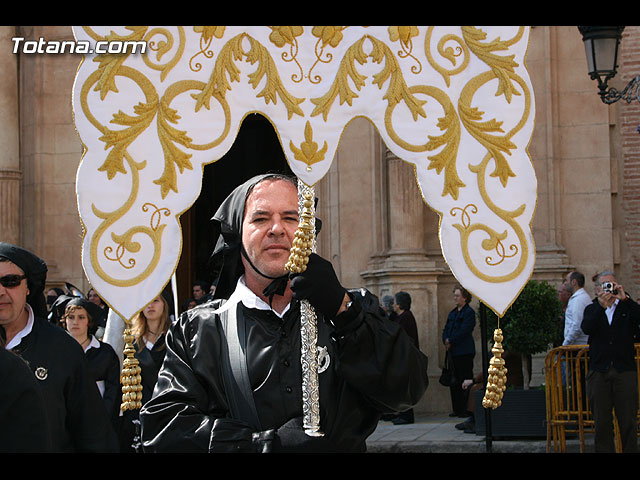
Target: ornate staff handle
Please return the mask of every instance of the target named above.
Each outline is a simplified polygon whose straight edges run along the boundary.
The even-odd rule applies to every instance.
[[[324,436],[320,429],[319,385],[318,374],[317,325],[317,318],[314,308],[304,299],[301,303],[301,353],[302,375],[303,427],[308,436]],[[315,228],[314,191],[313,187],[309,187],[299,180],[298,187],[300,222],[294,238],[290,256],[285,269],[293,273],[305,272],[310,254],[315,251]]]

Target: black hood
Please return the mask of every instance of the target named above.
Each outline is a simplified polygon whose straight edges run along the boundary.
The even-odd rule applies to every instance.
[[[33,310],[35,316],[46,318],[47,314],[46,303],[44,295],[44,289],[46,281],[47,269],[46,263],[41,259],[32,253],[20,247],[4,242],[0,242],[0,257],[9,260],[20,268],[26,276],[29,293],[26,300]]]
[[[237,187],[232,192],[222,203],[212,218],[214,235],[217,239],[215,248],[210,258],[209,263],[213,278],[217,283],[214,298],[228,298],[235,289],[238,280],[245,271],[241,260],[242,250],[241,240],[242,236],[242,226],[246,199],[253,186],[266,178],[277,176],[273,174],[264,174],[253,177]]]
[[[246,198],[254,186],[265,179],[274,177],[283,178],[282,174],[269,173],[255,176],[240,185],[224,200],[212,218],[214,235],[217,242],[209,261],[209,268],[212,273],[213,281],[218,283],[213,297],[227,299],[234,292],[238,279],[244,274],[244,267],[241,259],[244,251],[242,244],[242,224],[244,219]],[[268,277],[262,273],[254,266],[253,268],[262,276],[273,280],[272,284],[263,292],[266,296],[281,293],[288,278],[287,274],[277,278]],[[320,231],[321,222],[317,217],[315,222],[316,234]]]

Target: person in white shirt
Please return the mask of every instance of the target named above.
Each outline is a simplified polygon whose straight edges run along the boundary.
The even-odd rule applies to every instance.
[[[592,300],[584,288],[585,278],[583,274],[577,271],[568,273],[564,282],[570,287],[572,294],[569,299],[565,313],[564,337],[563,346],[572,345],[586,345],[588,342],[588,338],[582,330],[581,325],[586,306],[592,303]]]

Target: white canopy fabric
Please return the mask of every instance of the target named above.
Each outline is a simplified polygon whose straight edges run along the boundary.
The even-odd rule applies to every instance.
[[[82,261],[87,277],[106,302],[125,319],[130,319],[160,292],[175,272],[183,245],[179,218],[200,195],[204,165],[219,159],[231,148],[243,119],[251,112],[259,112],[273,123],[291,170],[306,184],[313,187],[327,173],[346,125],[355,117],[369,118],[392,153],[412,165],[425,202],[440,215],[439,233],[443,256],[459,282],[501,316],[516,298],[533,272],[535,250],[531,226],[536,204],[537,179],[527,149],[533,133],[535,113],[533,91],[525,63],[529,37],[529,27],[387,26],[283,26],[215,26],[107,27],[73,27],[76,40],[116,52],[132,45],[117,42],[146,42],[146,53],[86,53],[77,71],[73,94],[74,121],[85,150],[76,178],[78,207],[84,230]]]

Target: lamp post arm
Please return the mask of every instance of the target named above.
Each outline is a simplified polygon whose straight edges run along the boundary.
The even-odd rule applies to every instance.
[[[634,100],[640,101],[640,75],[632,79],[626,87],[621,92],[612,87],[605,91],[601,91],[600,94],[602,101],[606,104],[612,104],[622,99],[629,103],[630,103]]]

